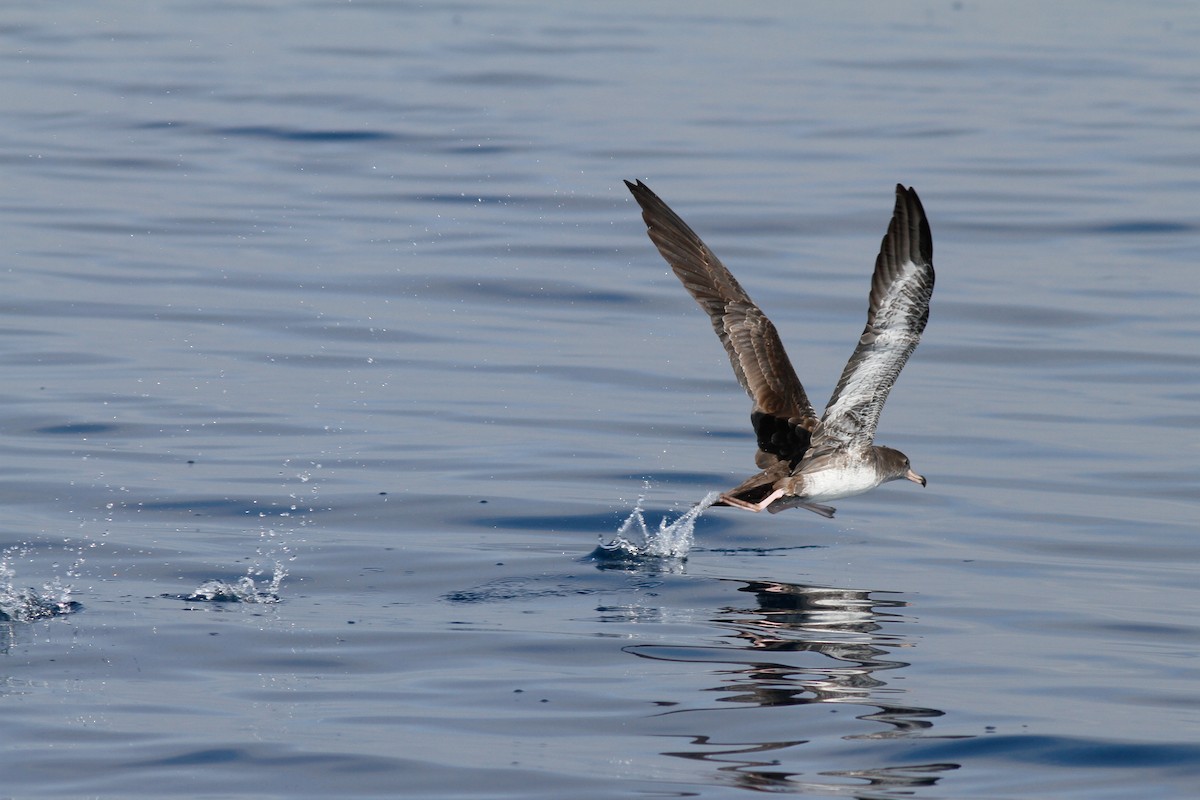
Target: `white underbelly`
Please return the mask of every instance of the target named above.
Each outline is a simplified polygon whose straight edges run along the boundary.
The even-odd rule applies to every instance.
[[[802,499],[820,503],[861,494],[874,488],[881,483],[877,474],[868,463],[847,468],[832,470],[822,470],[805,475]]]

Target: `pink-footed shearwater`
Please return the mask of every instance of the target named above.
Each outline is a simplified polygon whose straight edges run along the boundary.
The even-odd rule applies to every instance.
[[[897,184],[895,210],[877,256],[871,287],[866,325],[821,418],[817,418],[773,325],[716,256],[677,214],[640,181],[625,183],[642,209],[650,238],[686,288],[706,312],[731,361],[736,376],[753,401],[751,420],[759,444],[755,462],[761,471],[724,494],[717,504],[773,513],[798,506],[831,518],[836,510],[823,502],[864,493],[887,481],[903,478],[925,486],[927,480],[912,469],[907,456],[892,448],[872,445],[878,421],[888,394],[925,328],[934,284],[931,230],[916,191]]]

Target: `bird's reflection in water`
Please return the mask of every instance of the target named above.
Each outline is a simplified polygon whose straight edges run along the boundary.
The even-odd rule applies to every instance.
[[[711,622],[727,631],[728,644],[694,646],[632,645],[625,651],[646,659],[707,665],[720,683],[705,690],[719,695],[714,704],[666,703],[660,717],[674,715],[675,723],[658,735],[688,738],[691,748],[663,754],[713,764],[742,788],[775,791],[830,791],[848,796],[877,797],[908,796],[915,787],[934,785],[944,772],[958,768],[956,764],[891,765],[856,769],[814,769],[804,747],[822,739],[820,750],[827,752],[829,741],[897,739],[927,731],[942,711],[898,702],[902,692],[888,686],[888,674],[909,664],[893,657],[893,651],[911,646],[904,635],[892,631],[906,620],[900,611],[906,604],[896,596],[865,591],[756,581],[738,587],[755,598],[758,605],[721,608]],[[883,726],[862,732],[860,723],[796,715],[729,719],[724,712],[816,705],[859,710],[852,719]],[[710,731],[682,733],[678,722],[688,720]],[[761,740],[757,733],[771,732],[770,740]],[[806,769],[786,769],[803,763]],[[797,736],[779,736],[790,730]]]

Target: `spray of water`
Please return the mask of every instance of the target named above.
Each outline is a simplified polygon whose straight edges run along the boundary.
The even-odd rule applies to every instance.
[[[16,575],[13,561],[27,554],[20,548],[7,548],[0,555],[0,621],[30,622],[68,614],[80,609],[80,604],[71,599],[72,587],[57,576],[40,588],[19,586],[15,583]],[[68,576],[77,572],[77,564],[68,569]]]
[[[260,519],[279,518],[294,522],[294,526],[276,527],[263,526],[259,532],[259,543],[252,560],[244,575],[234,580],[207,579],[188,594],[170,596],[189,602],[260,604],[273,604],[281,602],[281,589],[288,572],[286,565],[296,559],[293,543],[298,531],[310,524],[307,514],[315,510],[308,502],[316,499],[317,487],[312,481],[312,471],[305,470],[296,475],[299,483],[309,485],[308,497],[304,497],[298,492],[291,493],[291,507],[273,514],[260,513]],[[313,468],[320,468],[321,464],[313,464]]]
[[[263,527],[259,533],[259,545],[245,573],[236,579],[228,580],[216,578],[205,580],[189,593],[163,595],[190,602],[273,604],[280,602],[280,591],[288,571],[283,561],[292,561],[295,557],[288,542],[292,530]]]
[[[254,604],[274,604],[280,601],[279,591],[283,581],[287,574],[286,570],[277,562],[270,578],[259,580],[252,574],[248,574],[233,582],[214,579],[205,581],[189,594],[181,598],[189,602],[232,602]]]
[[[618,529],[613,539],[600,545],[592,555],[598,559],[613,560],[667,559],[685,560],[694,542],[694,530],[697,519],[719,499],[719,493],[713,491],[685,513],[672,521],[664,517],[655,531],[646,524],[643,510],[644,496],[640,496],[634,509]]]

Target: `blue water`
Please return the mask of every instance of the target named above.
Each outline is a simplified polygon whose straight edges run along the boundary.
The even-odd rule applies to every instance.
[[[0,14],[0,281],[0,717],[0,796],[23,797],[729,798],[771,793],[864,798],[1167,798],[1195,796],[1200,777],[1198,680],[1200,524],[1200,204],[1200,12],[1189,3],[653,4],[254,2],[9,4]],[[900,181],[919,190],[933,227],[938,282],[926,335],[888,402],[877,440],[904,449],[930,486],[894,485],[839,502],[838,518],[705,509],[663,557],[595,550],[622,531],[648,537],[753,470],[749,407],[706,320],[653,249],[621,179],[642,178],[701,233],[775,322],[816,405],[824,402],[861,329],[871,266]]]

